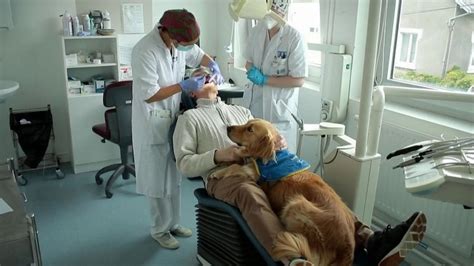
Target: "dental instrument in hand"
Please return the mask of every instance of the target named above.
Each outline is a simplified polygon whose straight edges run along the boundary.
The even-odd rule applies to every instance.
[[[216,79],[217,75],[212,75],[207,82],[207,83],[211,83],[212,82],[217,83]]]

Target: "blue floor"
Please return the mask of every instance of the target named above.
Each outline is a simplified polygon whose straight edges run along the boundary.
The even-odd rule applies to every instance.
[[[196,199],[193,194],[194,189],[204,186],[201,180],[192,181],[183,177],[182,188],[182,194],[181,223],[193,229],[194,236],[187,238],[179,238],[180,248],[174,251],[163,249],[149,236],[149,215],[148,202],[144,196],[135,193],[135,181],[133,177],[129,180],[118,179],[112,190],[114,196],[110,199],[105,198],[104,185],[97,186],[94,177],[95,172],[73,174],[71,170],[63,168],[67,178],[60,180],[56,179],[54,170],[41,171],[25,174],[28,180],[28,184],[21,188],[28,198],[27,210],[35,214],[38,226],[40,245],[43,261],[43,265],[73,266],[100,265],[199,265],[196,259],[195,210]]]

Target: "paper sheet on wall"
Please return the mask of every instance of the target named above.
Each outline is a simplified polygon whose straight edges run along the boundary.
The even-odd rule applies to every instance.
[[[118,49],[120,65],[131,65],[131,58],[132,50],[135,45],[144,35],[145,34],[119,34],[118,37]]]
[[[122,21],[123,25],[124,33],[144,33],[144,23],[143,8],[143,4],[131,4],[127,3],[129,4],[122,4]]]
[[[0,199],[0,215],[10,212],[12,212],[13,211],[11,207],[1,198]]]

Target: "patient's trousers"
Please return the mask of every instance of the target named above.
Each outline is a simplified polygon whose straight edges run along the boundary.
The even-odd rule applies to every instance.
[[[221,179],[208,178],[207,182],[207,190],[210,195],[218,199],[237,207],[241,211],[242,215],[256,237],[270,255],[272,250],[273,238],[280,232],[285,230],[279,219],[272,210],[269,202],[263,190],[253,181],[244,176],[234,176]],[[357,247],[365,247],[366,242],[373,232],[370,228],[363,224],[354,216],[355,228],[355,239]]]

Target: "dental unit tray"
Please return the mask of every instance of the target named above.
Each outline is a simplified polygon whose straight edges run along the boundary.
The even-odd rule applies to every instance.
[[[445,141],[438,141],[434,140],[419,142],[390,154],[387,159],[404,153],[403,162],[393,168],[403,167],[405,176],[405,184],[406,190],[416,196],[453,203],[458,203],[465,206],[474,207],[474,138],[467,138]]]

